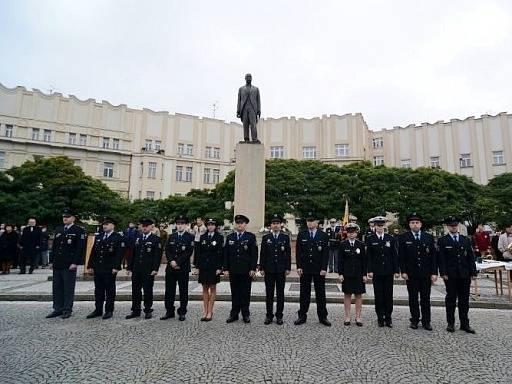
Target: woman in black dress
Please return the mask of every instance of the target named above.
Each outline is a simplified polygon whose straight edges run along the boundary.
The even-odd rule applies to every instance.
[[[222,269],[224,237],[217,231],[218,223],[215,219],[207,219],[207,231],[200,238],[194,257],[194,265],[198,272],[198,282],[203,286],[203,316],[200,321],[210,321],[213,316],[213,308],[216,296],[216,285],[220,280],[220,274]]]
[[[10,274],[11,264],[17,259],[18,249],[18,245],[19,237],[18,233],[14,231],[13,227],[10,223],[5,225],[5,230],[0,237],[0,261],[2,270],[1,274]]]
[[[356,313],[355,318],[357,326],[362,326],[361,316],[362,308],[362,294],[366,293],[365,286],[367,279],[367,264],[365,248],[365,244],[357,238],[359,230],[359,226],[354,223],[348,223],[345,228],[347,232],[347,239],[343,241],[340,245],[339,255],[338,260],[339,264],[338,269],[340,276],[340,280],[342,283],[342,289],[344,293],[345,325],[350,325],[351,317],[350,317],[352,294],[355,296],[355,307]]]

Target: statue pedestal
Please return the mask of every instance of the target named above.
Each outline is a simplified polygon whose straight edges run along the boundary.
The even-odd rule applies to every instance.
[[[235,183],[234,215],[242,214],[248,217],[250,221],[247,227],[248,231],[257,234],[264,225],[265,199],[265,149],[263,144],[239,143],[236,146]]]

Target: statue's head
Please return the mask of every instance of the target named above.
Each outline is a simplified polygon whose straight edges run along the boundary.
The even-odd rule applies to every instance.
[[[252,80],[252,75],[249,73],[248,72],[245,76],[245,79],[247,84],[251,84]]]

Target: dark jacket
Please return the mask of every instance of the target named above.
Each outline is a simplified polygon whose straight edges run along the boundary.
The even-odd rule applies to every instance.
[[[338,249],[341,241],[341,227],[337,225],[334,229],[334,231],[330,225],[325,229],[325,231],[329,238],[329,249],[334,250]]]
[[[124,245],[128,248],[133,249],[135,244],[135,241],[139,233],[137,229],[138,228],[131,228],[127,227],[123,232],[125,238],[126,244]]]
[[[297,269],[302,269],[303,273],[312,274],[319,274],[322,270],[327,271],[328,260],[329,256],[329,251],[328,247],[329,239],[328,235],[320,229],[317,229],[314,239],[311,239],[309,230],[306,230],[299,232],[296,242],[296,259]]]
[[[20,242],[20,246],[22,250],[23,257],[32,257],[36,255],[39,251],[41,246],[42,238],[42,232],[40,227],[36,226],[32,227],[27,225],[23,230],[21,236]]]
[[[365,249],[365,244],[361,241],[357,239],[354,240],[354,246],[351,246],[350,241],[347,239],[340,243],[340,246],[338,260],[338,273],[346,277],[359,277],[366,276],[367,272],[367,259]]]
[[[398,253],[396,243],[396,239],[392,236],[388,234],[383,234],[383,240],[380,240],[378,234],[373,234],[366,238],[368,268],[368,272],[378,276],[391,275],[395,273],[399,273],[399,268]]]
[[[273,233],[266,234],[262,237],[260,253],[260,269],[267,273],[281,273],[291,270],[291,252],[290,237],[284,233],[280,232],[276,240]]]
[[[415,237],[411,230],[402,234],[399,238],[399,258],[401,273],[407,273],[410,278],[424,278],[438,274],[437,253],[433,236],[423,231],[421,231],[420,241],[415,240]]]
[[[166,245],[166,255],[167,263],[166,272],[173,272],[177,273],[181,272],[190,273],[190,259],[194,250],[195,244],[194,239],[196,238],[192,234],[185,230],[180,237],[177,232],[171,234],[168,238]],[[171,264],[172,260],[176,262],[179,268],[180,269],[172,269]]]
[[[63,226],[59,226],[56,231],[52,246],[52,251],[50,255],[50,262],[53,266],[54,269],[68,269],[71,264],[82,264],[85,252],[86,242],[86,234],[83,228],[73,223],[66,232]]]
[[[0,236],[0,262],[12,262],[17,259],[18,251],[18,246],[19,236],[17,232],[13,231],[9,233],[5,231]]]
[[[93,268],[95,273],[112,273],[112,269],[121,270],[121,264],[124,254],[125,244],[125,240],[123,236],[116,232],[112,232],[107,239],[103,239],[104,234],[101,233],[96,235],[92,250],[88,262],[87,268]]]
[[[160,240],[158,236],[152,233],[149,234],[146,240],[143,239],[143,234],[141,233],[135,239],[133,256],[131,259],[127,269],[135,274],[150,275],[152,271],[158,271],[161,263],[162,251]]]
[[[50,235],[48,231],[48,230],[44,231],[41,231],[41,242],[40,251],[47,251],[49,248],[49,241]]]
[[[458,234],[458,242],[456,243],[451,235],[448,234],[438,239],[439,257],[438,256],[440,276],[448,276],[448,278],[469,278],[477,275],[474,252],[472,248],[470,239],[468,237]]]
[[[230,273],[239,274],[245,274],[256,270],[258,258],[258,250],[256,242],[256,238],[254,234],[249,232],[244,232],[240,240],[237,239],[237,232],[233,232],[227,236],[224,248],[224,259],[223,268]]]
[[[215,231],[211,239],[208,232],[200,236],[199,243],[196,247],[194,255],[194,260],[193,262],[194,266],[200,270],[222,270],[224,238],[219,232]]]

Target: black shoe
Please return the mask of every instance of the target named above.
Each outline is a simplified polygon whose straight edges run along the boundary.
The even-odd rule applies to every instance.
[[[34,269],[32,268],[30,268],[28,273],[31,274],[32,274]]]
[[[384,321],[382,320],[378,320],[378,327],[384,327]]]
[[[344,326],[350,326],[351,324],[351,322],[349,321],[344,321]]]
[[[426,323],[422,324],[422,326],[425,330],[430,331],[434,330],[433,329],[430,323]]]
[[[86,318],[89,319],[102,316],[102,312],[95,310],[94,311],[87,315]]]
[[[319,322],[325,326],[331,327],[329,326],[331,326],[331,322],[329,322],[327,318],[322,318],[324,319],[319,319]]]
[[[363,326],[363,323],[359,321],[356,320],[356,326],[361,327]]]
[[[226,323],[231,323],[237,321],[238,321],[238,317],[232,316],[230,316],[226,321]]]
[[[103,321],[104,320],[112,318],[113,314],[113,312],[107,311],[102,317]]]
[[[160,320],[166,320],[172,318],[176,317],[175,316],[175,313],[171,312],[166,312],[164,316],[160,317]]]
[[[152,313],[150,312],[146,312],[144,318],[145,319],[151,319],[152,317]]]
[[[276,318],[276,324],[279,325],[283,325],[283,321],[282,318]]]
[[[62,311],[54,311],[44,317],[49,318],[53,318],[58,317],[62,315]]]
[[[199,320],[201,321],[205,322],[203,321],[208,321],[208,320],[206,316],[203,317]]]
[[[19,274],[24,274],[27,272],[25,271],[20,271]]]
[[[300,325],[306,323],[306,318],[299,317],[299,318],[294,321],[294,325]]]
[[[61,316],[62,319],[66,319],[71,317],[71,312],[67,311],[63,311],[63,312]]]
[[[385,323],[386,327],[391,328],[393,328],[392,321],[390,320],[386,320]]]
[[[466,332],[467,333],[474,334],[476,333],[475,330],[468,325],[468,326],[461,327],[460,329]]]
[[[247,317],[243,317],[243,322],[247,324],[250,323],[250,319],[247,315]]]
[[[178,320],[180,321],[184,321],[186,318],[184,314],[181,315],[180,314]]]
[[[125,317],[125,319],[130,319],[142,316],[140,312],[134,312],[133,310],[130,314]]]
[[[453,324],[448,324],[446,330],[451,333],[455,332],[455,328]]]
[[[418,322],[415,322],[411,321],[410,326],[410,328],[415,330],[418,329]]]
[[[268,325],[272,323],[273,322],[272,318],[266,317],[264,323],[266,325]]]

